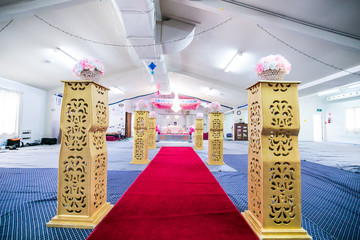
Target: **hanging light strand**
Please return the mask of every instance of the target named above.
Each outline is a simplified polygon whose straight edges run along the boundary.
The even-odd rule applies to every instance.
[[[75,34],[66,31],[50,23],[37,15],[33,15],[37,18],[51,27],[59,31],[72,37],[78,38],[78,39],[96,44],[99,44],[107,46],[120,47],[148,47],[160,45],[165,44],[170,44],[176,42],[181,41],[188,38],[192,38],[193,36],[188,36],[181,38],[163,42],[156,44],[151,44],[135,45],[123,44],[107,43],[93,40],[85,38]],[[230,18],[212,27],[199,32],[194,34],[194,36],[199,36],[200,35],[215,29],[223,25],[231,20],[233,18]],[[126,37],[119,37],[122,39],[129,39]]]
[[[10,25],[13,21],[13,19],[9,21],[0,31],[1,32]]]
[[[258,24],[257,25],[257,26],[269,35],[275,39],[288,47],[301,54],[313,60],[322,64],[340,71],[344,71],[344,72],[358,76],[360,76],[360,74],[359,73],[351,72],[347,70],[333,65],[325,62],[307,54],[300,50],[296,48],[282,40],[277,37],[264,28]]]

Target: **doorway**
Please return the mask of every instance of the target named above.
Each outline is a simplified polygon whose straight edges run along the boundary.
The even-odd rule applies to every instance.
[[[313,114],[313,141],[318,142],[322,142],[323,140],[323,127],[322,114]]]
[[[127,112],[126,113],[126,126],[125,130],[126,138],[130,138],[131,136],[131,130],[132,114]]]

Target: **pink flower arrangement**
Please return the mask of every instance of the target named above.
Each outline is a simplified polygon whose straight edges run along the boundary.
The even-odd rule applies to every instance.
[[[192,133],[193,132],[195,131],[194,125],[191,125],[189,128],[190,131],[189,132],[190,136]]]
[[[102,63],[98,60],[92,57],[85,57],[78,61],[73,68],[73,72],[76,77],[79,77],[81,72],[85,70],[88,70],[92,72],[96,70],[102,73],[100,74],[103,75],[104,75],[104,67]]]
[[[291,65],[288,61],[287,59],[280,55],[268,55],[270,56],[262,57],[260,60],[256,65],[256,67],[255,72],[259,75],[261,75],[264,71],[271,70],[278,70],[282,71],[286,74],[290,74],[289,73],[291,69]]]
[[[156,125],[156,131],[159,135],[160,133],[160,126],[158,125]]]
[[[208,106],[211,112],[218,112],[220,109],[221,105],[217,102],[213,102],[208,105],[210,106]]]
[[[157,114],[155,113],[157,112],[151,111],[150,110],[149,117],[150,118],[155,118]]]
[[[148,105],[145,100],[141,100],[137,102],[136,107],[138,111],[145,111],[148,107]]]
[[[197,113],[196,116],[197,119],[203,119],[203,113]]]

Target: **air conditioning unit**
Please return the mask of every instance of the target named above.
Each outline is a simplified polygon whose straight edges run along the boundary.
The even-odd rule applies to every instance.
[[[21,140],[24,144],[32,142],[31,141],[31,130],[22,130],[21,133]]]

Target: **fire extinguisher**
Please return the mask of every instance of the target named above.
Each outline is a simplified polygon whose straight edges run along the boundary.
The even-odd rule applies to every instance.
[[[331,121],[331,113],[329,113],[328,116],[327,123],[329,123],[330,125]]]

